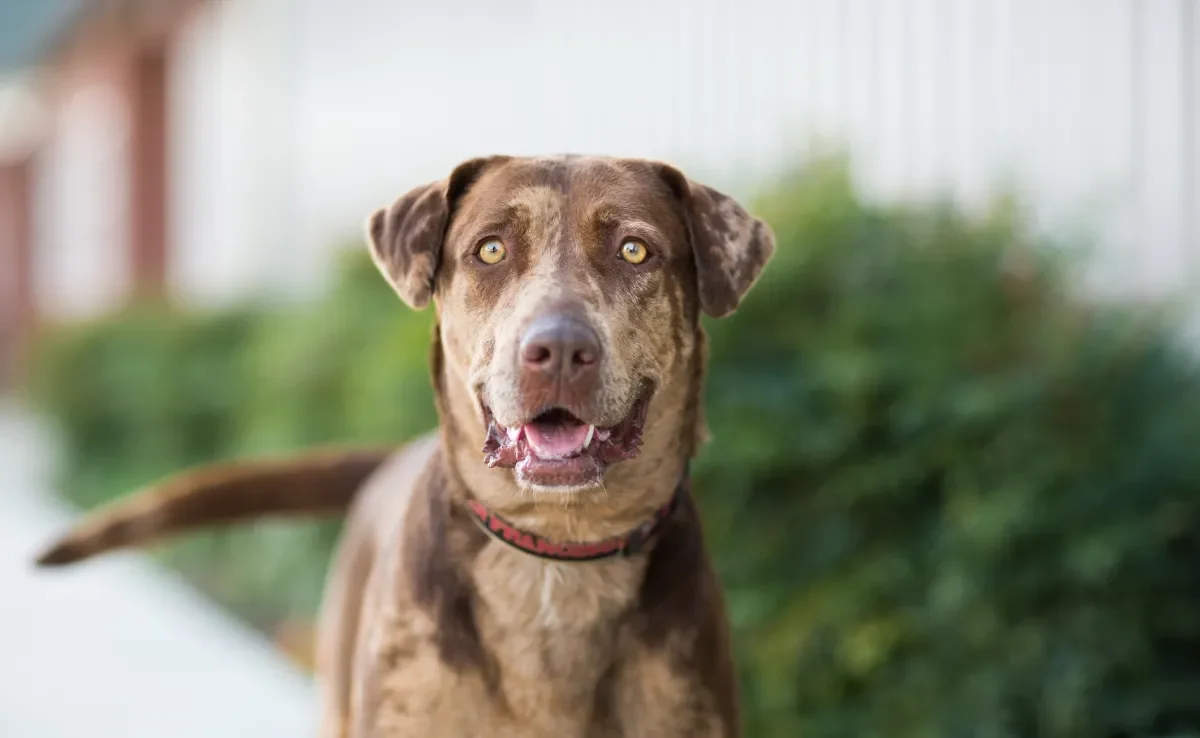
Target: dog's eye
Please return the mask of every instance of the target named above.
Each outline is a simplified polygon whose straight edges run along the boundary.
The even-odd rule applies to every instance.
[[[647,246],[640,241],[634,239],[630,239],[623,242],[620,249],[620,255],[623,260],[631,264],[637,265],[643,263],[647,258],[649,254]]]
[[[500,262],[506,257],[506,250],[502,242],[497,239],[488,239],[481,244],[477,253],[479,259],[486,264],[492,265]]]

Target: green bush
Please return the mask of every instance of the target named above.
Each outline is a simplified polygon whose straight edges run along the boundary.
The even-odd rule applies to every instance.
[[[1034,243],[1011,207],[973,218],[949,206],[899,208],[870,205],[857,194],[840,162],[819,162],[779,183],[756,205],[780,238],[777,257],[736,317],[708,324],[713,349],[706,403],[713,438],[696,465],[697,488],[736,631],[750,737],[888,736],[898,738],[1073,738],[1200,735],[1200,545],[1194,531],[1200,508],[1200,372],[1162,317],[1129,307],[1091,304],[1068,291],[1067,262],[1047,244]],[[67,433],[65,489],[80,504],[90,505],[189,462],[338,439],[400,440],[435,424],[426,365],[431,314],[405,311],[359,248],[349,255],[337,288],[314,309],[290,314],[239,313],[208,318],[148,310],[66,332],[43,352],[38,397]],[[249,618],[265,623],[312,611],[336,526],[289,523],[201,536],[171,549],[189,577]]]
[[[65,461],[60,483],[72,501],[89,507],[138,484],[189,465],[224,455],[237,444],[239,407],[247,400],[243,353],[255,331],[259,318],[253,310],[241,310],[200,316],[183,313],[163,304],[141,305],[102,320],[56,329],[37,347],[31,390],[36,405],[58,425]]]
[[[95,322],[57,329],[36,348],[32,399],[61,428],[64,454],[58,484],[67,500],[87,509],[186,467],[216,460],[297,448],[330,441],[402,441],[435,426],[436,420],[425,360],[431,328],[430,314],[406,312],[360,248],[345,253],[333,291],[318,304],[302,310],[274,311],[252,306],[214,314],[191,314],[163,304],[142,304]],[[319,601],[327,561],[341,526],[336,521],[266,522],[191,536],[161,549],[161,556],[201,589],[254,624],[269,630],[281,623],[310,617]]]
[[[1047,247],[1035,248],[1008,209],[974,220],[946,207],[904,211],[867,205],[857,198],[842,169],[820,169],[795,176],[759,204],[780,238],[780,256],[734,320],[713,323],[708,409],[714,437],[697,470],[720,570],[731,593],[752,736],[1068,737],[1178,735],[1200,729],[1200,545],[1194,529],[1200,509],[1200,374],[1161,320],[1131,309],[1089,305],[1066,290],[1062,257]]]
[[[413,312],[406,309],[372,264],[363,247],[347,249],[332,293],[311,308],[268,318],[248,354],[251,394],[245,420],[245,445],[254,450],[297,447],[330,441],[390,441],[407,438],[437,425],[427,367],[433,311]]]

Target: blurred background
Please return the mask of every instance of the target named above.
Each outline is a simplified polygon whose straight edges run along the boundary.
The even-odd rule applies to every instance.
[[[780,252],[740,312],[708,326],[714,347],[707,406],[714,437],[696,466],[696,485],[736,630],[748,736],[1200,737],[1200,309],[1200,9],[1196,0],[611,0],[605,3],[521,0],[0,0],[0,368],[8,398],[0,414],[0,655],[0,699],[0,735],[274,735],[310,734],[310,627],[338,521],[256,525],[192,537],[142,556],[125,553],[62,575],[32,575],[27,559],[70,516],[188,465],[333,441],[401,441],[435,425],[425,358],[431,315],[406,311],[373,270],[359,235],[367,213],[473,155],[578,152],[662,158],[744,201],[776,229]]]

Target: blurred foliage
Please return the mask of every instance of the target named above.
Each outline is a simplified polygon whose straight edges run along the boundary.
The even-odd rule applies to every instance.
[[[214,314],[188,314],[168,305],[144,304],[91,323],[56,328],[36,348],[31,394],[35,404],[56,424],[64,447],[59,485],[70,502],[88,508],[187,467],[220,459],[256,455],[332,441],[401,441],[436,425],[426,359],[432,314],[405,311],[360,247],[346,252],[332,292],[315,306],[277,311],[251,306]],[[340,520],[303,521],[264,522],[191,536],[162,548],[161,555],[199,587],[262,629],[296,631],[295,621],[310,617],[319,601],[329,554],[340,530]]]
[[[713,350],[706,404],[713,438],[696,465],[697,487],[736,631],[750,737],[892,736],[898,738],[1109,738],[1200,735],[1200,418],[1200,371],[1163,317],[1137,308],[1088,303],[1067,289],[1066,261],[1048,244],[1033,243],[1015,208],[1004,202],[980,217],[943,205],[901,208],[870,205],[856,193],[843,162],[822,160],[779,182],[755,208],[776,228],[780,251],[735,318],[708,323]],[[59,333],[42,351],[37,395],[42,408],[62,424],[67,442],[64,490],[86,506],[189,463],[334,439],[399,440],[435,424],[425,361],[431,315],[404,310],[363,255],[355,251],[332,295],[302,315],[242,313],[200,317],[147,309]],[[283,623],[312,611],[335,527],[286,523],[202,536],[170,549],[188,576],[253,620]]]

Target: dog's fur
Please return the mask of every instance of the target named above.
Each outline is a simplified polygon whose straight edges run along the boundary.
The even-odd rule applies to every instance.
[[[329,574],[318,634],[318,674],[324,690],[324,736],[461,736],[699,738],[740,736],[737,689],[723,599],[705,548],[696,507],[686,494],[646,553],[588,562],[556,562],[520,552],[489,537],[470,520],[463,503],[474,499],[524,529],[558,541],[590,541],[621,534],[639,525],[670,499],[705,433],[700,403],[706,351],[699,313],[722,316],[733,311],[775,250],[771,230],[732,200],[665,165],[649,161],[570,156],[538,158],[488,157],[462,163],[447,179],[415,189],[368,219],[367,232],[375,262],[401,298],[415,309],[434,301],[438,320],[431,355],[441,428],[390,456],[372,452],[330,454],[289,467],[247,463],[170,480],[165,494],[154,491],[99,512],[42,557],[43,563],[65,563],[147,540],[158,532],[286,510],[325,510],[352,502],[344,535]],[[483,402],[501,423],[518,424],[550,400],[520,374],[517,353],[521,332],[536,316],[568,308],[585,317],[605,352],[595,390],[578,399],[596,425],[613,425],[629,414],[641,385],[653,385],[640,455],[607,468],[601,484],[563,490],[530,484],[511,469],[486,467],[479,451],[488,427]],[[502,262],[488,266],[475,257],[482,238],[501,238],[509,253]],[[616,250],[631,236],[649,245],[651,257],[637,266],[620,260]],[[281,491],[301,478],[309,479],[290,497]]]

